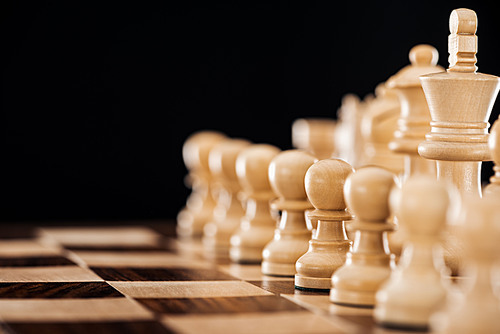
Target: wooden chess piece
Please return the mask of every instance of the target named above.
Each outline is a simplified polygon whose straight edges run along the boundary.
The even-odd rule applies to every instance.
[[[492,279],[498,271],[498,265],[500,258],[500,207],[495,196],[483,198],[467,198],[464,202],[464,209],[461,215],[463,220],[460,226],[462,239],[464,244],[464,266],[468,283],[466,288],[462,283],[465,294],[460,298],[450,299],[448,310],[433,318],[431,324],[433,329],[445,334],[488,333],[500,333],[500,301],[498,297],[497,281]]]
[[[311,225],[306,221],[304,211],[313,207],[307,198],[304,181],[305,175],[309,167],[316,161],[315,157],[303,151],[297,150],[288,150],[280,153],[272,160],[269,166],[269,177],[272,187],[278,198],[271,203],[271,207],[282,212],[278,226],[275,231],[273,240],[266,245],[263,251],[262,273],[267,275],[284,276],[294,276],[296,272],[295,263],[308,249],[308,243],[311,238]]]
[[[337,159],[325,159],[317,162],[310,167],[305,176],[305,186],[307,195],[315,210],[311,210],[308,214],[311,220],[317,220],[318,224],[316,232],[310,241],[308,251],[297,260],[296,264],[295,287],[299,289],[308,289],[329,290],[331,286],[331,277],[334,271],[345,263],[346,254],[350,248],[351,242],[347,238],[344,221],[353,219],[351,215],[347,210],[344,199],[343,188],[347,176],[353,172],[353,168],[343,160]]]
[[[238,156],[236,162],[236,171],[246,199],[246,211],[245,215],[242,219],[239,229],[233,234],[230,240],[231,245],[230,252],[230,257],[232,261],[240,263],[260,263],[262,260],[262,250],[267,243],[272,240],[277,221],[277,217],[272,214],[270,207],[270,201],[276,197],[270,185],[268,174],[268,168],[271,161],[280,151],[277,147],[267,144],[255,144],[243,150]]]
[[[334,119],[324,118],[301,118],[294,121],[292,125],[292,144],[295,148],[304,150],[309,152],[318,159],[324,159],[331,158],[335,150],[335,132],[336,122]]]
[[[448,46],[449,56],[449,67],[447,72],[424,75],[420,77],[431,115],[431,132],[426,135],[426,140],[419,145],[418,152],[422,157],[436,161],[438,179],[450,180],[458,189],[462,195],[469,194],[481,197],[481,161],[490,160],[490,153],[488,147],[488,120],[500,86],[500,81],[498,77],[477,72],[476,62],[477,42],[476,30],[477,24],[477,18],[474,11],[467,9],[457,9],[450,14],[450,33]]]
[[[418,153],[418,147],[419,143],[425,140],[425,134],[429,132],[431,119],[427,102],[422,87],[419,76],[430,73],[443,72],[443,68],[437,65],[438,57],[438,53],[436,49],[429,45],[422,44],[412,48],[409,53],[409,57],[411,64],[402,69],[387,81],[387,87],[393,88],[399,99],[401,108],[398,123],[398,128],[394,134],[394,138],[389,144],[389,148],[396,153],[403,154],[405,159],[403,180],[408,178],[417,174],[436,175],[435,162],[420,157]]]
[[[205,225],[203,239],[202,239],[205,250],[205,256],[212,259],[225,258],[229,258],[230,239],[231,235],[236,231],[239,226],[244,213],[243,205],[238,197],[241,191],[241,187],[236,172],[236,160],[239,153],[244,149],[250,145],[249,141],[241,139],[230,139],[222,142],[213,147],[209,155],[209,166],[212,173],[219,183],[220,188],[218,192],[217,204],[213,213],[213,220]]]
[[[348,177],[344,187],[344,194],[349,210],[354,214],[355,218],[348,227],[356,232],[352,250],[348,252],[345,264],[334,272],[332,279],[332,287],[330,297],[331,302],[339,304],[368,307],[373,306],[375,302],[375,294],[379,287],[390,275],[395,260],[388,247],[387,232],[394,229],[394,224],[388,221],[391,214],[389,204],[389,194],[396,185],[396,178],[394,174],[384,169],[377,167],[362,167]]]
[[[206,130],[194,133],[187,138],[183,146],[182,152],[185,165],[188,170],[188,175],[185,182],[193,189],[187,200],[185,207],[178,213],[176,231],[178,236],[182,238],[201,237],[204,225],[212,219],[213,210],[215,206],[215,201],[213,197],[213,177],[209,169],[208,160],[208,156],[210,151],[215,145],[223,140],[228,139],[225,135],[219,132]]]
[[[492,108],[500,87],[500,78],[493,76],[476,72],[477,35],[475,35],[477,24],[477,18],[474,11],[467,9],[458,9],[451,12],[449,24],[451,33],[449,37],[449,67],[447,72],[424,75],[420,77],[431,115],[431,131],[426,136],[426,140],[419,144],[418,153],[426,159],[436,160],[437,174],[438,179],[447,180],[455,185],[462,196],[469,195],[481,197],[481,167],[482,161],[491,159],[488,143],[488,122]],[[447,266],[452,270],[452,274],[457,275],[460,271],[461,254],[462,248],[460,241],[456,238],[454,228],[448,226],[449,236],[445,238],[446,260]]]
[[[342,98],[341,107],[337,110],[337,123],[334,136],[335,138],[335,151],[334,156],[347,162],[354,167],[360,167],[360,154],[363,150],[363,144],[361,132],[361,124],[363,105],[360,100],[359,97],[353,94],[347,94]]]
[[[497,119],[494,123],[491,129],[489,138],[488,143],[491,155],[493,159],[494,163],[493,169],[494,175],[490,178],[490,182],[484,189],[484,196],[500,196],[500,121]]]
[[[448,274],[444,264],[441,243],[441,234],[448,220],[452,219],[454,198],[453,193],[444,183],[436,181],[434,177],[418,175],[407,180],[400,190],[396,206],[401,224],[404,224],[409,232],[397,267],[392,273],[389,279],[379,290],[376,295],[376,305],[374,311],[375,320],[382,326],[423,330],[428,328],[430,317],[445,304],[447,291],[442,281],[442,275]]]
[[[403,158],[400,154],[396,154],[389,149],[389,144],[393,138],[393,134],[397,129],[397,124],[400,113],[400,104],[397,96],[393,89],[387,87],[385,83],[381,83],[377,87],[375,91],[376,98],[367,104],[367,108],[363,115],[361,123],[361,131],[364,143],[364,155],[362,165],[373,165],[385,168],[397,175],[401,174],[403,170],[404,162]]]

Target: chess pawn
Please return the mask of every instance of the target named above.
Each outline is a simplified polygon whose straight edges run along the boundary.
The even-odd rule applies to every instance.
[[[295,148],[304,150],[309,152],[318,159],[324,159],[331,158],[335,151],[335,131],[336,123],[334,119],[322,118],[301,118],[294,121],[292,125],[292,144]]]
[[[389,144],[393,138],[393,134],[396,130],[400,112],[400,104],[397,96],[393,89],[388,88],[384,83],[378,85],[375,92],[376,98],[366,104],[368,109],[364,112],[361,124],[361,131],[364,143],[364,155],[362,165],[373,165],[385,168],[398,175],[403,171],[404,161],[401,155],[393,153],[389,148]]]
[[[500,81],[498,77],[477,72],[476,62],[477,42],[476,30],[477,24],[477,18],[474,11],[467,9],[457,9],[451,12],[449,24],[450,32],[448,45],[449,57],[449,67],[447,72],[424,75],[420,77],[431,115],[431,130],[426,136],[426,140],[419,145],[418,152],[422,157],[436,161],[438,179],[450,180],[456,186],[462,195],[468,194],[481,197],[481,161],[490,160],[490,153],[488,147],[488,120],[500,86]]]
[[[394,89],[399,99],[401,108],[398,123],[398,128],[394,134],[394,138],[389,144],[389,148],[396,153],[403,154],[405,162],[403,180],[417,174],[436,175],[435,162],[423,158],[418,155],[418,147],[419,143],[425,140],[425,135],[430,129],[430,114],[428,106],[419,77],[421,75],[445,71],[442,67],[437,65],[438,57],[438,52],[433,46],[421,44],[412,48],[409,53],[409,57],[411,65],[405,67],[387,81],[387,86]]]
[[[187,200],[186,205],[178,214],[176,231],[178,236],[182,238],[197,237],[201,237],[204,225],[212,219],[212,215],[215,205],[215,201],[213,197],[214,179],[209,169],[208,160],[208,156],[210,151],[215,145],[223,140],[228,138],[221,133],[214,131],[201,131],[190,135],[184,143],[182,151],[184,162],[188,170],[188,175],[185,182],[193,189]]]
[[[336,269],[343,265],[351,243],[347,238],[344,221],[353,219],[351,215],[347,210],[344,199],[343,188],[347,176],[353,172],[353,168],[343,160],[337,159],[325,159],[317,162],[310,167],[305,176],[305,186],[307,195],[315,210],[311,210],[308,214],[311,219],[315,219],[318,223],[316,232],[310,241],[308,251],[297,260],[296,264],[295,287],[299,289],[310,289],[329,290],[331,286],[331,276]]]
[[[230,139],[222,142],[216,145],[211,151],[209,155],[209,164],[210,170],[219,183],[219,187],[216,207],[213,212],[213,220],[205,225],[204,229],[204,233],[202,241],[205,248],[205,256],[212,259],[229,257],[230,240],[231,236],[237,229],[244,214],[244,210],[241,202],[238,197],[241,191],[241,187],[236,172],[236,160],[239,153],[244,149],[250,145],[249,141],[241,139]]]
[[[497,197],[486,197],[482,198],[468,198],[464,203],[464,211],[461,215],[463,222],[460,227],[462,239],[464,243],[464,265],[466,276],[470,281],[464,296],[460,299],[456,298],[449,304],[447,312],[442,313],[433,318],[431,324],[433,329],[445,334],[488,333],[500,333],[500,301],[496,289],[497,281],[492,279],[496,270],[498,273],[498,265],[500,258],[500,208]]]
[[[403,251],[397,267],[392,273],[389,279],[379,290],[376,295],[376,305],[374,311],[375,320],[384,326],[414,329],[428,329],[430,317],[444,305],[448,293],[442,282],[442,276],[448,271],[444,264],[441,243],[441,233],[445,229],[447,221],[452,219],[453,199],[451,189],[441,182],[437,182],[433,177],[418,175],[407,180],[399,192],[397,204],[400,223],[405,225],[408,232],[406,241],[403,246]]]
[[[490,183],[484,189],[484,196],[500,196],[500,132],[500,123],[497,119],[494,123],[491,129],[490,134],[488,141],[488,144],[494,163],[493,169],[495,173],[490,179]]]
[[[274,233],[274,238],[265,247],[262,254],[263,260],[261,268],[263,274],[279,276],[295,276],[295,263],[308,249],[308,243],[311,238],[311,227],[306,220],[304,211],[313,208],[307,198],[304,181],[307,170],[317,159],[313,156],[301,150],[288,150],[280,153],[271,161],[268,172],[271,185],[278,198],[270,204],[273,209],[281,211],[281,217],[278,225]]]
[[[333,287],[330,294],[330,299],[333,303],[357,306],[368,307],[375,305],[375,294],[381,285],[390,275],[395,261],[388,248],[387,232],[394,230],[394,224],[388,221],[391,214],[389,207],[389,194],[396,185],[396,178],[394,174],[384,169],[377,167],[362,167],[348,177],[345,183],[344,194],[347,205],[355,217],[348,227],[356,232],[352,250],[348,252],[345,264],[336,271],[331,278]]]
[[[236,233],[232,235],[231,240],[230,257],[232,261],[240,263],[260,263],[262,260],[262,251],[265,245],[272,239],[276,225],[276,216],[271,214],[270,201],[276,197],[271,187],[268,176],[268,168],[271,161],[280,151],[277,147],[266,144],[256,144],[244,149],[238,156],[236,162],[236,172],[246,198],[246,212]]]

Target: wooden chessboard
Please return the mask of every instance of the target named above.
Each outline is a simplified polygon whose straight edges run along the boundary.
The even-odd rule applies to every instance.
[[[180,242],[173,237],[172,224],[62,227],[58,226],[40,227],[20,226],[0,229],[0,317],[3,332],[11,333],[235,333],[398,333],[377,326],[372,319],[372,309],[344,307],[330,303],[328,293],[295,290],[293,278],[262,276],[259,265],[239,265],[224,261],[217,263],[204,259],[201,244],[196,242]]]

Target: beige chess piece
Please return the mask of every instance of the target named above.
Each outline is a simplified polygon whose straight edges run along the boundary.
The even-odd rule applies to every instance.
[[[218,192],[217,204],[213,213],[213,220],[205,225],[203,239],[202,239],[205,250],[204,256],[211,259],[224,258],[229,258],[230,239],[231,235],[236,231],[239,226],[244,213],[243,205],[238,197],[241,191],[241,187],[236,172],[236,160],[239,153],[244,149],[250,145],[249,141],[241,139],[230,139],[222,142],[213,147],[209,155],[209,166],[212,173],[219,183],[220,188]]]
[[[448,220],[455,218],[452,203],[456,202],[458,195],[453,196],[453,191],[442,182],[436,181],[434,177],[418,175],[407,180],[400,190],[396,205],[401,224],[405,224],[408,232],[401,257],[397,267],[392,273],[389,279],[379,290],[376,295],[376,305],[374,311],[375,321],[387,327],[407,328],[423,330],[428,328],[431,316],[445,305],[447,290],[442,281],[442,276],[448,274],[443,257],[441,243],[441,234],[445,227]]]
[[[331,158],[335,150],[335,132],[336,122],[334,119],[324,118],[301,118],[294,121],[292,125],[292,144],[295,148],[304,150],[311,153],[313,155],[318,159],[324,159]]]
[[[304,211],[313,208],[306,195],[304,180],[308,168],[316,161],[315,157],[303,151],[297,150],[288,150],[280,153],[272,160],[269,166],[269,177],[272,187],[278,198],[271,203],[272,208],[281,211],[281,218],[275,231],[273,240],[266,245],[263,251],[262,273],[267,275],[284,276],[295,276],[295,263],[308,249],[308,243],[311,238],[311,225],[306,221]]]
[[[464,285],[465,295],[460,298],[451,299],[447,311],[432,319],[432,328],[440,333],[451,334],[481,333],[486,334],[500,333],[500,304],[497,281],[492,279],[498,272],[498,265],[500,258],[500,207],[495,196],[488,197],[483,198],[467,198],[464,202],[464,211],[461,215],[463,222],[460,226],[462,239],[464,244],[464,264],[467,280]]]
[[[212,219],[213,210],[215,206],[215,201],[213,197],[214,187],[214,180],[209,169],[208,158],[209,152],[215,145],[223,140],[228,139],[225,135],[219,132],[206,130],[194,133],[187,138],[183,146],[182,151],[184,162],[188,170],[188,174],[186,182],[193,189],[187,200],[186,205],[178,214],[176,231],[178,236],[182,238],[201,237],[204,225]]]
[[[436,49],[429,45],[422,44],[414,47],[410,50],[409,57],[411,64],[402,69],[387,81],[387,86],[394,89],[399,99],[401,108],[400,115],[398,122],[398,128],[394,134],[394,138],[389,144],[389,148],[396,153],[403,154],[405,159],[403,180],[408,178],[417,174],[436,175],[435,162],[420,157],[418,153],[418,147],[419,143],[425,140],[425,136],[430,130],[430,123],[431,119],[428,105],[419,78],[422,75],[445,71],[442,67],[437,65],[438,57],[438,53]]]
[[[490,178],[490,183],[484,189],[484,196],[500,196],[500,121],[497,119],[494,123],[491,129],[489,138],[488,143],[491,155],[493,159],[494,163],[493,169],[495,174]]]
[[[330,301],[339,304],[368,307],[375,305],[375,294],[379,287],[390,275],[395,260],[388,247],[387,232],[394,230],[394,224],[388,221],[391,214],[389,204],[389,194],[396,185],[396,178],[394,174],[379,167],[362,167],[348,177],[344,187],[344,195],[349,209],[354,214],[355,218],[348,227],[356,232],[352,250],[347,255],[346,263],[334,272],[332,279],[332,287],[330,297]]]
[[[307,195],[315,210],[311,210],[308,214],[311,220],[317,220],[318,224],[316,232],[310,241],[308,251],[297,260],[296,264],[295,287],[299,289],[308,289],[329,290],[331,286],[331,277],[334,271],[345,263],[346,254],[350,248],[351,242],[347,238],[344,221],[351,220],[353,216],[347,211],[344,199],[343,188],[347,176],[353,172],[353,168],[343,160],[337,159],[325,159],[317,162],[310,167],[305,176],[305,186]]]
[[[335,148],[336,150],[334,156],[348,162],[352,167],[360,167],[360,154],[363,150],[363,144],[361,132],[361,124],[363,105],[358,96],[351,94],[346,94],[342,99],[341,106],[337,111],[337,123],[334,136],[335,138]]]
[[[491,159],[488,143],[488,120],[500,86],[500,81],[498,77],[476,72],[477,35],[475,35],[477,24],[477,18],[474,11],[467,9],[457,9],[450,14],[449,57],[449,67],[447,72],[424,75],[420,77],[431,115],[431,131],[426,136],[426,140],[419,145],[418,151],[421,156],[427,159],[436,160],[437,178],[447,180],[455,185],[462,196],[469,195],[481,197],[481,167],[482,161]],[[446,238],[445,253],[447,266],[452,270],[452,274],[456,275],[460,273],[462,245],[456,237],[454,227],[448,226],[449,234]]]
[[[260,263],[262,260],[262,250],[267,243],[272,240],[277,221],[277,216],[272,214],[270,206],[270,201],[276,197],[271,187],[268,176],[268,168],[271,161],[281,150],[277,147],[267,144],[255,144],[243,150],[238,156],[236,162],[236,172],[246,198],[246,212],[236,233],[232,235],[231,240],[230,257],[232,261],[240,263]]]
[[[397,175],[402,173],[404,165],[404,159],[400,154],[396,154],[389,149],[389,144],[393,138],[393,134],[397,129],[397,124],[400,113],[400,104],[397,96],[394,90],[387,87],[385,83],[381,83],[377,87],[375,91],[376,98],[366,104],[366,110],[363,114],[361,125],[361,130],[364,146],[364,155],[362,165],[373,165],[385,168]]]
[[[458,189],[462,195],[469,194],[481,197],[481,161],[490,160],[490,153],[488,147],[488,120],[500,86],[500,81],[498,77],[476,72],[477,35],[475,35],[477,24],[477,18],[474,11],[467,9],[457,9],[452,12],[450,17],[449,56],[449,67],[447,72],[425,75],[420,77],[431,115],[431,132],[426,135],[426,140],[419,145],[419,154],[427,159],[436,160],[437,172],[438,179],[450,180]]]

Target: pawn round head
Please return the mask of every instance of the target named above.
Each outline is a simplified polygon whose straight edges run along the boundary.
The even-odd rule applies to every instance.
[[[412,65],[417,66],[436,66],[438,61],[439,55],[437,49],[430,45],[424,44],[414,46],[409,53],[409,58]]]
[[[310,154],[299,150],[288,150],[280,153],[271,161],[268,171],[269,175],[269,179],[273,190],[278,196],[290,200],[303,200],[307,199],[304,182],[305,175],[308,169],[316,160],[316,158]]]
[[[392,188],[396,186],[396,178],[394,174],[383,168],[373,166],[365,167],[359,169],[348,177],[344,186],[344,195],[348,207],[360,221],[382,221],[388,219],[391,214],[389,203],[389,196]]]
[[[182,150],[183,160],[188,170],[195,170],[202,169],[208,172],[209,168],[209,153],[214,146],[227,138],[224,134],[214,131],[205,130],[194,133],[188,137],[184,143]]]
[[[250,194],[273,192],[269,181],[268,172],[269,165],[271,161],[280,151],[277,147],[267,144],[256,144],[242,150],[236,159],[236,172],[240,183],[244,191]]]
[[[416,176],[407,180],[401,189],[397,202],[398,208],[397,210],[401,223],[405,225],[410,234],[415,235],[437,236],[443,229],[447,221],[452,218],[456,208],[452,203],[460,202],[455,199],[457,195],[451,185],[427,176]]]
[[[316,209],[323,210],[344,210],[346,207],[343,190],[345,182],[348,176],[354,171],[351,165],[344,161],[339,159],[325,159],[314,163],[308,170],[305,177],[305,189],[310,202]]]
[[[238,155],[242,150],[250,145],[249,141],[241,139],[229,139],[221,142],[214,146],[209,155],[209,165],[211,173],[220,179],[230,182],[237,182],[236,167],[236,160]]]

